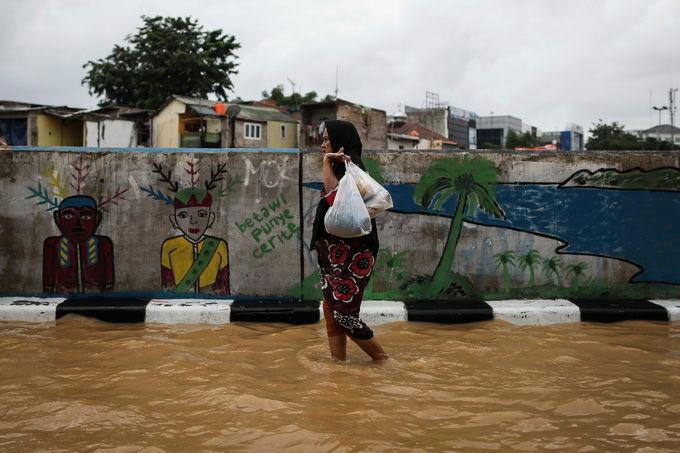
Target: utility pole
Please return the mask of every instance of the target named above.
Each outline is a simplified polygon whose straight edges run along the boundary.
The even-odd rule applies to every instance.
[[[287,79],[291,85],[292,92],[293,96],[295,93],[295,89],[296,83],[292,80],[289,78],[287,78]]]
[[[678,88],[671,88],[669,91],[669,111],[671,127],[671,150],[673,150],[675,145],[674,138],[674,112],[676,108],[675,103],[675,94],[678,90]]]
[[[661,112],[668,109],[668,106],[663,106],[657,107],[659,106],[654,106],[651,108],[659,112],[659,123],[657,133],[657,141],[658,141],[657,145],[657,149],[660,149],[661,139]]]

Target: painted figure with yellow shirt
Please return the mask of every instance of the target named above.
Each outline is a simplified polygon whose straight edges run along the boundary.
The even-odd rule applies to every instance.
[[[183,234],[164,241],[161,252],[161,268],[162,286],[164,290],[180,293],[208,293],[226,295],[230,295],[228,244],[222,239],[204,234],[211,227],[215,219],[215,214],[212,210],[212,195],[206,190],[195,188],[187,188],[177,192],[174,198],[174,213],[169,216],[173,226]]]

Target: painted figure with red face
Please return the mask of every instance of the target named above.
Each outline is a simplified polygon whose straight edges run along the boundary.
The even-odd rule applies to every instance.
[[[101,213],[98,209],[96,201],[92,197],[81,195],[64,198],[54,215],[54,220],[62,235],[47,238],[44,242],[43,253],[43,291],[47,293],[75,293],[112,291],[114,282],[114,270],[113,247],[111,239],[105,236],[94,235],[101,221]]]

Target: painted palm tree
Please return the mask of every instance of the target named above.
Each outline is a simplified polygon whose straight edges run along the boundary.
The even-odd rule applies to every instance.
[[[572,277],[571,285],[577,288],[579,285],[578,281],[580,277],[584,276],[585,271],[588,267],[587,263],[582,262],[578,262],[578,263],[566,266],[566,274],[567,278]]]
[[[528,285],[531,287],[535,285],[535,267],[540,263],[541,259],[540,255],[538,251],[534,249],[527,253],[528,254],[518,256],[517,260],[519,267],[523,273],[527,268],[529,271],[529,280]]]
[[[426,207],[433,205],[433,209],[440,209],[448,199],[455,196],[457,201],[443,253],[433,275],[429,289],[429,296],[439,295],[449,285],[449,275],[462,229],[464,214],[473,214],[479,208],[491,215],[498,218],[506,218],[495,198],[495,188],[497,181],[498,171],[491,161],[478,157],[469,158],[466,154],[463,158],[450,159],[450,158],[439,159],[432,163],[417,185],[414,196],[417,202]]]
[[[543,260],[543,272],[546,277],[550,278],[551,276],[555,276],[558,286],[562,286],[562,283],[560,273],[561,261],[558,256],[554,256],[551,258]]]
[[[509,266],[515,267],[515,261],[516,257],[513,251],[506,251],[505,252],[499,253],[493,256],[494,262],[497,268],[502,268],[504,284],[506,292],[509,291],[510,278],[509,271]]]

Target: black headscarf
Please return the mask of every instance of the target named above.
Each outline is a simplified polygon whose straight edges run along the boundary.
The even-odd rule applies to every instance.
[[[344,154],[350,156],[353,163],[365,171],[366,169],[361,158],[362,150],[362,145],[360,137],[354,125],[350,122],[338,120],[328,120],[324,122],[332,150],[337,153],[342,147]],[[314,250],[316,242],[324,237],[330,234],[325,231],[324,221],[324,217],[330,206],[324,197],[318,203],[314,221],[310,249]],[[374,254],[377,254],[379,246],[376,224],[374,219],[372,219],[372,232],[363,237],[368,241],[367,246],[372,250]],[[345,174],[345,162],[332,162],[333,172],[339,181]]]

